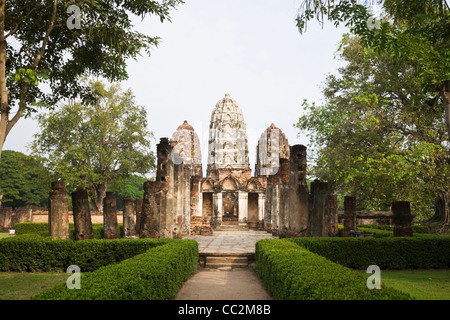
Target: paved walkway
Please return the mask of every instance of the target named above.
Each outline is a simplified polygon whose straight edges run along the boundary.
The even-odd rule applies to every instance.
[[[214,269],[200,268],[187,280],[177,294],[174,300],[272,300],[271,296],[268,294],[259,278],[257,276],[252,267],[246,268],[235,268],[226,271]]]
[[[271,296],[267,292],[251,266],[245,268],[226,268],[212,269],[199,267],[195,273],[187,280],[177,294],[175,300],[270,300]],[[262,231],[214,231],[213,236],[188,236],[184,238],[196,240],[199,244],[199,254],[222,253],[238,253],[255,254],[255,244],[258,240],[268,238],[278,238]]]
[[[269,238],[278,238],[264,231],[255,231],[252,230],[248,231],[214,231],[212,236],[186,236],[185,239],[193,239],[197,241],[199,245],[199,253],[255,253],[255,243],[259,240]]]

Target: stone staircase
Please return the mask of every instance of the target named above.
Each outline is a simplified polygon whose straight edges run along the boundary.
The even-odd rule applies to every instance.
[[[200,265],[206,268],[244,268],[248,267],[250,262],[253,261],[253,255],[249,254],[235,253],[210,253],[208,254],[200,254]]]

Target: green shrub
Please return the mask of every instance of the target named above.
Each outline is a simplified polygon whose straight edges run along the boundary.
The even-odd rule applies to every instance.
[[[16,235],[31,234],[37,234],[43,237],[49,237],[48,226],[48,222],[41,222],[37,223],[33,222],[27,222],[25,223],[18,223],[15,225]],[[92,223],[93,235],[93,239],[104,239],[104,229],[102,223]],[[75,240],[75,229],[73,223],[69,223],[69,238]],[[123,224],[119,223],[119,232],[120,238],[124,236]]]
[[[46,300],[160,300],[173,298],[182,285],[197,267],[198,257],[198,243],[192,240],[171,240],[164,245],[152,248],[143,253],[116,264],[103,267],[93,272],[81,274],[81,289],[68,289],[65,283],[56,286],[38,295],[33,299]]]
[[[446,268],[450,267],[450,237],[426,235],[425,234],[418,237],[398,237],[368,238],[290,238],[289,240],[303,247],[328,259],[344,266],[356,269],[365,269],[370,265],[377,265],[382,269],[410,269],[433,268]]]
[[[20,236],[4,239],[0,243],[0,271],[65,271],[69,265],[78,265],[82,271],[92,271],[102,266],[118,262],[144,252],[150,248],[167,243],[168,239],[123,239],[105,240],[97,239],[78,241],[43,238],[37,234],[26,234]]]
[[[255,269],[274,299],[291,300],[320,299],[324,300],[345,299],[357,300],[400,299],[412,299],[408,294],[386,287],[382,285],[383,290],[367,289],[367,278],[358,272],[349,269],[311,252],[287,239],[265,239],[257,242],[255,256],[256,265]]]
[[[364,229],[365,232],[368,229],[374,230],[370,232],[377,232],[378,230],[382,230],[389,231],[393,232],[394,226],[392,225],[358,225],[358,230]],[[429,234],[431,229],[427,226],[419,225],[413,225],[412,228],[413,234]],[[394,234],[390,233],[391,237]]]
[[[32,234],[37,234],[44,237],[48,236],[48,223],[40,223],[28,222],[24,222],[22,223],[16,223],[14,227],[16,236],[17,235]]]

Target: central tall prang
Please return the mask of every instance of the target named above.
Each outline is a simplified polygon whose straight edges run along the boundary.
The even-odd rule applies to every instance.
[[[248,180],[251,176],[251,170],[249,164],[247,134],[243,114],[241,109],[235,100],[231,99],[229,94],[225,94],[224,98],[218,101],[212,113],[209,131],[208,162],[207,169],[207,176],[217,180],[221,180],[230,174],[237,178],[243,175]]]

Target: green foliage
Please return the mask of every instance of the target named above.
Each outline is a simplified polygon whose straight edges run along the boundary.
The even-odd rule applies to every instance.
[[[107,88],[103,83],[91,81],[90,85],[92,93],[96,98],[95,103],[91,104],[76,103],[64,105],[48,115],[39,115],[38,120],[41,132],[36,134],[32,147],[33,152],[42,156],[45,161],[45,165],[53,170],[67,185],[68,191],[72,192],[78,187],[82,187],[88,190],[94,210],[101,211],[103,198],[105,194],[108,182],[118,184],[128,179],[129,175],[134,173],[147,174],[154,166],[154,156],[150,148],[152,133],[147,130],[147,123],[146,112],[144,108],[136,105],[131,90],[123,92],[118,84],[114,84]]]
[[[198,243],[193,240],[172,240],[163,245],[152,248],[138,255],[114,265],[108,265],[90,273],[82,273],[80,289],[68,289],[66,284],[58,285],[34,297],[39,300],[162,300],[174,298],[183,283],[197,267],[198,259]]]
[[[55,178],[41,163],[38,159],[19,152],[8,150],[3,150],[0,165],[0,189],[4,194],[2,202],[2,206],[10,206],[15,208],[29,205],[33,205],[47,207],[51,181]]]
[[[66,23],[69,16],[67,12],[68,1],[56,1],[55,16],[53,17],[53,2],[45,1],[23,0],[19,1],[6,1],[4,16],[4,33],[7,44],[7,52],[8,60],[1,63],[6,63],[6,83],[9,94],[9,104],[14,107],[20,100],[20,107],[26,115],[36,111],[38,107],[46,106],[50,108],[62,99],[81,95],[85,98],[92,98],[89,88],[78,80],[87,73],[105,78],[111,81],[121,81],[127,78],[126,64],[129,59],[135,59],[143,53],[150,54],[150,49],[158,45],[160,37],[146,35],[137,31],[132,21],[133,17],[155,16],[161,21],[170,20],[169,11],[184,2],[180,0],[156,1],[139,0],[103,1],[93,0],[73,3],[80,6],[82,16],[81,29],[69,30]]]
[[[371,231],[384,230],[389,231],[393,231],[394,227],[393,225],[358,225],[357,228],[359,230],[365,231],[370,229]],[[428,226],[418,225],[412,225],[413,234],[428,234],[430,233],[430,229]]]
[[[256,270],[274,299],[283,300],[366,300],[391,299],[398,300],[411,298],[408,294],[383,286],[383,290],[371,290],[367,288],[367,278],[355,271],[349,269],[311,252],[287,239],[265,239],[257,242],[255,255],[256,265]]]
[[[0,244],[0,271],[25,271],[29,272],[38,271],[66,271],[67,267],[71,265],[78,265],[83,272],[92,271],[109,264],[114,264],[123,260],[144,252],[152,247],[165,244],[168,240],[160,239],[125,239],[103,240],[97,239],[78,241],[43,238],[37,234],[28,234],[1,240]]]
[[[303,247],[332,261],[347,267],[357,269],[365,269],[370,265],[376,265],[383,269],[416,269],[439,268],[446,268],[450,267],[450,237],[442,236],[434,236],[424,234],[420,236],[410,237],[355,238],[291,238],[289,240]]]
[[[49,237],[48,224],[49,223],[43,222],[38,223],[34,222],[28,223],[27,221],[23,223],[19,223],[15,224],[15,231],[17,236],[32,234],[38,235],[42,237]],[[104,229],[102,223],[92,223],[93,237],[95,239],[104,239]],[[70,239],[75,240],[75,229],[73,223],[69,223],[69,235]],[[119,231],[119,235],[124,236],[123,223],[118,223]]]
[[[116,198],[117,204],[117,209],[122,211],[123,207],[123,199],[126,198],[133,198],[131,199],[143,198],[143,183],[149,179],[136,175],[130,175],[123,179],[119,179],[114,182],[108,186],[108,191],[114,192]]]
[[[315,163],[312,168],[312,175],[322,180],[328,181],[331,187],[342,195],[350,194],[356,197],[358,207],[367,210],[383,210],[394,201],[409,201],[418,220],[429,218],[433,213],[432,206],[437,194],[443,191],[450,183],[450,168],[448,164],[448,147],[445,147],[446,133],[441,97],[434,89],[424,87],[422,82],[418,81],[418,72],[408,60],[402,61],[393,58],[388,54],[375,52],[362,46],[361,41],[357,38],[344,37],[341,55],[349,64],[339,69],[339,76],[330,75],[327,79],[324,91],[326,103],[320,106],[304,102],[303,106],[306,112],[299,120],[295,127],[307,131],[311,139],[311,148]]]

